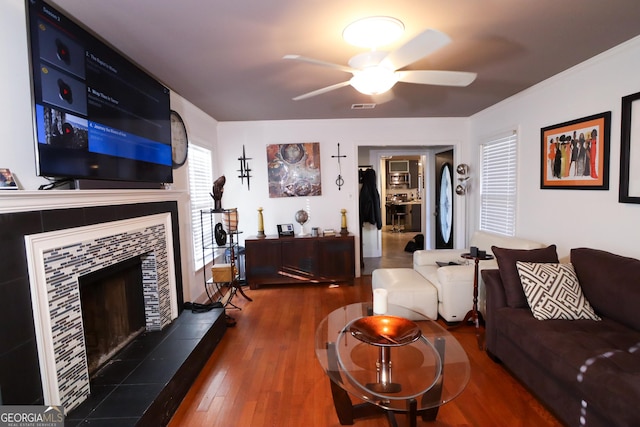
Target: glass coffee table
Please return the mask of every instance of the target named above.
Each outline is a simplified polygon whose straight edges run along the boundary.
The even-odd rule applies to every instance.
[[[463,348],[454,337],[436,322],[406,308],[389,304],[385,316],[373,316],[372,303],[367,302],[348,305],[335,310],[322,320],[316,331],[315,344],[316,356],[329,378],[334,404],[341,425],[353,424],[355,419],[379,413],[385,413],[391,425],[396,426],[395,413],[407,414],[410,426],[416,426],[418,414],[426,421],[435,420],[440,406],[452,400],[461,393],[469,381],[470,367],[468,358]],[[364,402],[353,405],[350,395]],[[388,336],[385,331],[391,331]]]

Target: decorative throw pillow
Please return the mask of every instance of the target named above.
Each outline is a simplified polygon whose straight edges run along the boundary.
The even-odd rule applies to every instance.
[[[537,320],[557,319],[574,320],[581,319],[600,320],[589,303],[584,296],[573,267],[571,264],[535,263],[518,261],[516,264],[525,295],[534,316]]]
[[[544,263],[559,263],[556,249],[556,245],[551,245],[545,248],[533,249],[509,249],[492,246],[491,250],[495,257],[498,265],[501,279],[505,290],[507,306],[511,308],[523,308],[527,307],[527,302],[516,266],[517,261]]]

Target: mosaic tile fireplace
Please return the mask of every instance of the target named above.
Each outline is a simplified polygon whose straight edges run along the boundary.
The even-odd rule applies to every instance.
[[[67,413],[89,397],[89,376],[85,351],[78,278],[133,257],[140,257],[142,261],[143,286],[146,330],[153,331],[160,330],[172,322],[178,315],[170,213],[165,213],[25,236],[38,352],[45,404],[63,405]]]

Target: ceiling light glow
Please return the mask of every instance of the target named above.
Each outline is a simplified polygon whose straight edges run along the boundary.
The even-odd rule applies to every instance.
[[[398,77],[395,72],[384,67],[378,66],[371,66],[355,73],[349,82],[353,87],[360,92],[367,95],[377,95],[388,91],[397,83]]]
[[[404,26],[402,22],[395,18],[384,16],[375,16],[364,18],[356,21],[348,25],[343,32],[343,37],[346,42],[354,46],[372,49],[389,44],[398,39],[404,33]]]

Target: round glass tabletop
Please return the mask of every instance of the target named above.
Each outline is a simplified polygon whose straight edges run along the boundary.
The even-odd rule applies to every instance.
[[[354,336],[354,325],[367,325],[373,321],[372,303],[356,303],[336,309],[320,322],[316,331],[315,349],[318,360],[331,380],[350,394],[356,397],[393,411],[406,411],[409,399],[415,399],[418,411],[438,407],[459,395],[468,383],[470,375],[469,360],[463,348],[453,336],[436,322],[406,308],[389,304],[386,315],[404,318],[411,318],[419,330],[419,337],[398,345],[382,346],[368,343]],[[376,341],[374,336],[368,339]]]

